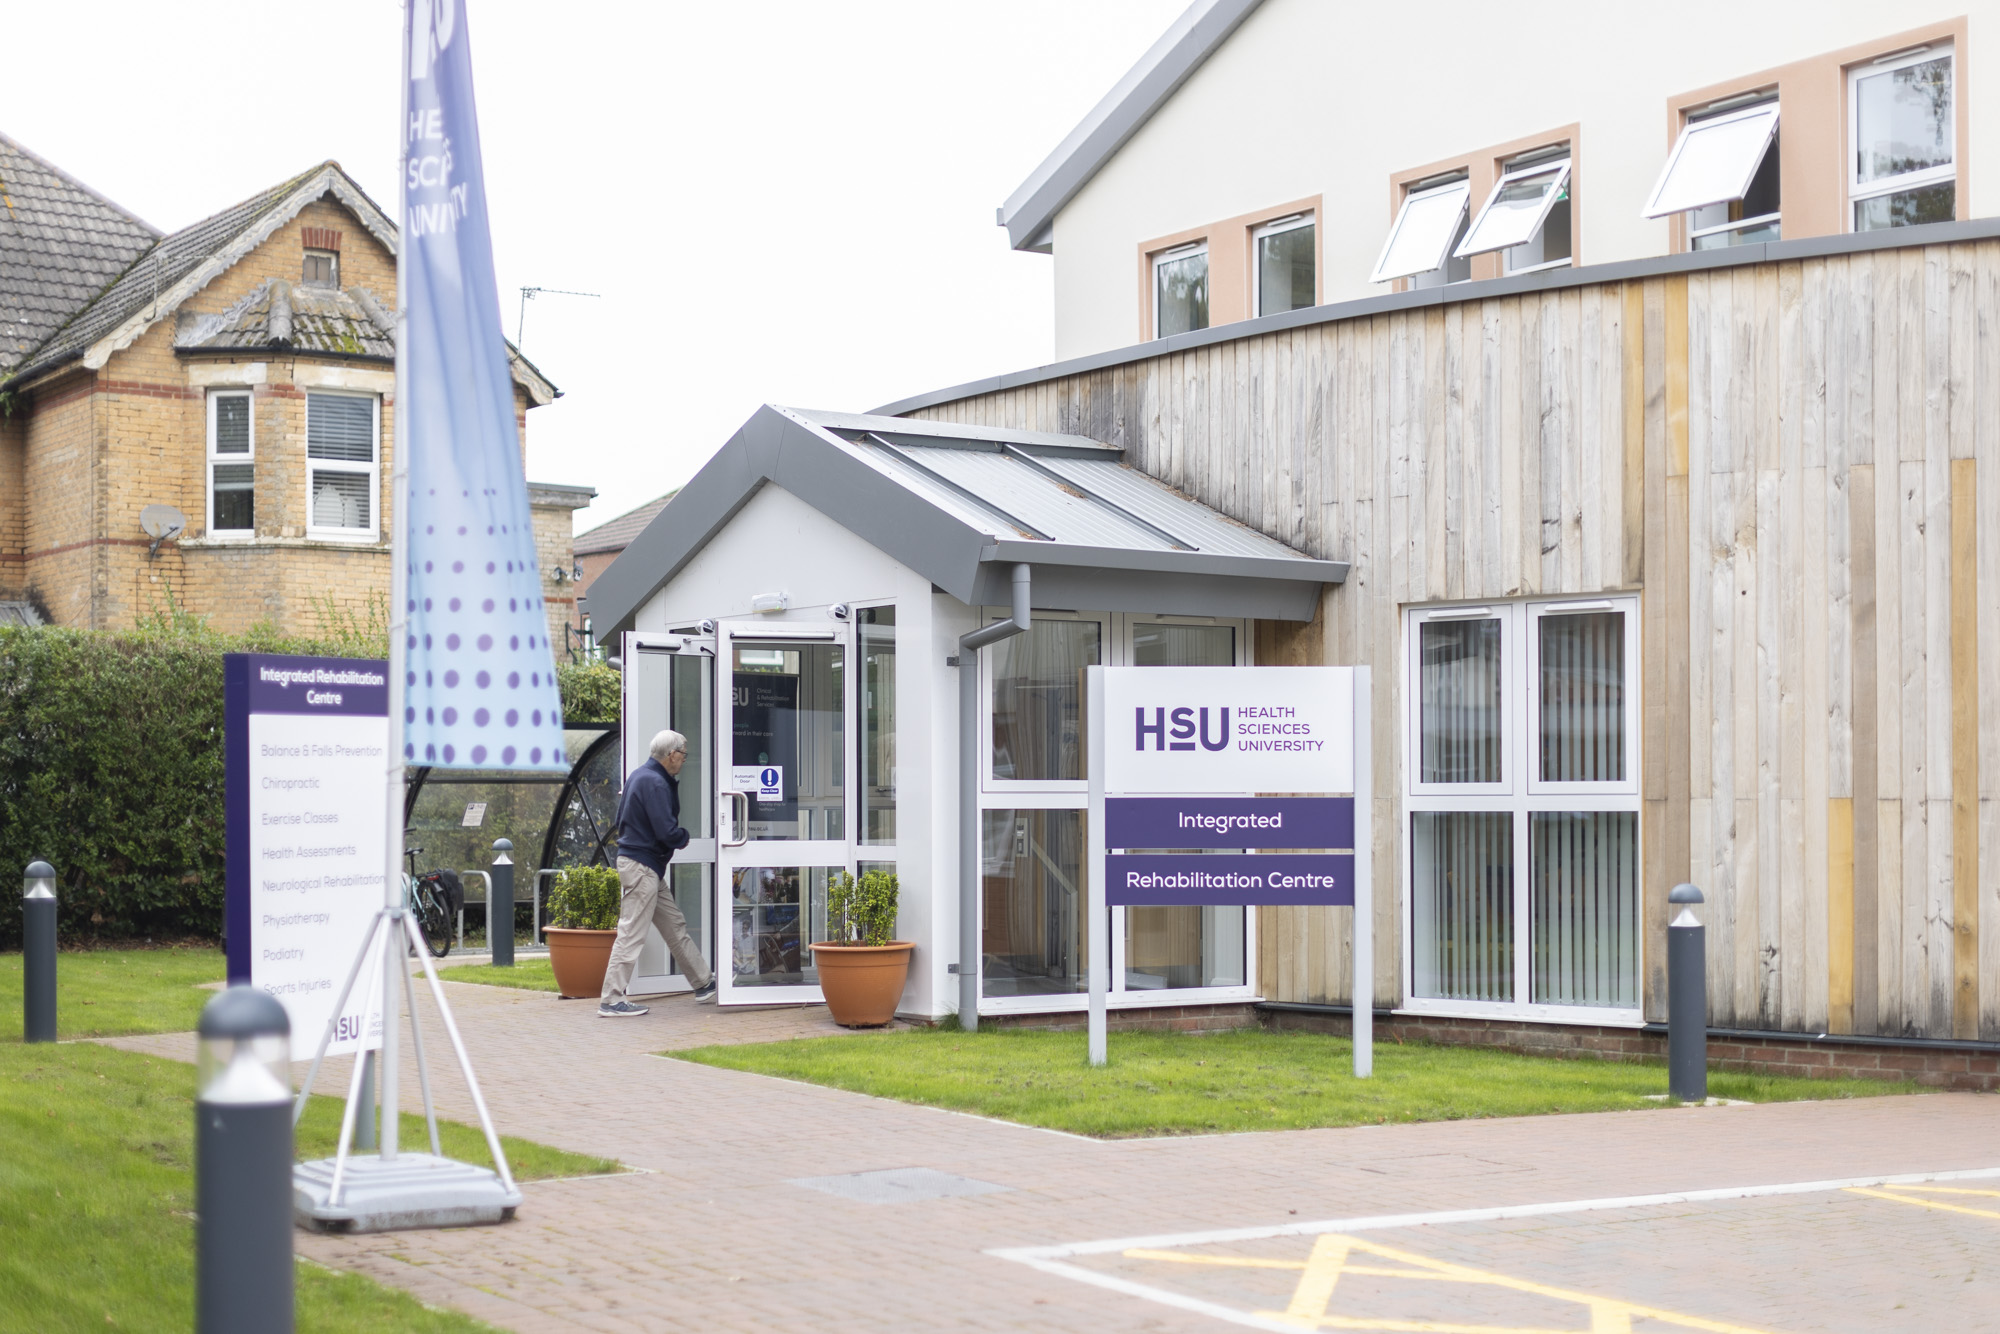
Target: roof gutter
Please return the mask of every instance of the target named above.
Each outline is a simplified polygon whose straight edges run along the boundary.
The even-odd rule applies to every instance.
[[[1031,627],[1031,566],[1019,562],[1012,567],[1012,614],[1010,619],[972,630],[958,639],[958,654],[947,662],[959,672],[959,955],[959,1021],[965,1031],[977,1031],[980,986],[979,891],[981,840],[978,803],[979,649],[1023,633]]]

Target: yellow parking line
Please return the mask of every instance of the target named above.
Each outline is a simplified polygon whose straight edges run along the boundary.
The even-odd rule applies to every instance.
[[[1976,1209],[1932,1200],[1927,1200],[1881,1190],[1856,1187],[1849,1187],[1848,1192],[1930,1209],[1993,1219],[2000,1219],[2000,1211]],[[1993,1192],[1964,1192],[1970,1194],[1993,1194]]]

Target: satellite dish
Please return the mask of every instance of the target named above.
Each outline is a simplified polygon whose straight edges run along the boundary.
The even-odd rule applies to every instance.
[[[153,539],[149,549],[149,559],[156,557],[161,542],[178,535],[185,529],[187,522],[185,514],[174,506],[162,503],[153,503],[145,506],[140,513],[140,523],[144,532]]]

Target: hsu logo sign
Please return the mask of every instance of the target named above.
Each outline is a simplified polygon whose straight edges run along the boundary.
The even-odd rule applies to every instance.
[[[1194,751],[1198,747],[1210,751],[1224,751],[1230,744],[1230,709],[1226,706],[1213,710],[1207,707],[1155,707],[1149,722],[1147,710],[1142,706],[1134,709],[1136,728],[1136,748],[1144,752],[1150,739],[1156,751]],[[1212,712],[1218,715],[1213,737],[1210,730],[1210,717]]]
[[[1105,710],[1107,721],[1105,790],[1112,794],[1281,792],[1348,793],[1353,791],[1353,721],[1351,668],[1307,668],[1163,667],[1106,671]]]

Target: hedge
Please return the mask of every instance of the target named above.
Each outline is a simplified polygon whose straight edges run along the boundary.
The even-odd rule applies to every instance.
[[[33,858],[47,859],[59,872],[59,931],[63,938],[219,937],[225,889],[223,654],[237,650],[372,658],[386,652],[380,633],[336,621],[328,638],[306,639],[256,632],[238,638],[213,634],[182,618],[169,617],[127,634],[48,628],[0,628],[0,894]],[[560,670],[566,716],[601,721],[616,719],[617,673],[601,668]],[[0,949],[20,947],[21,914],[0,910]]]

